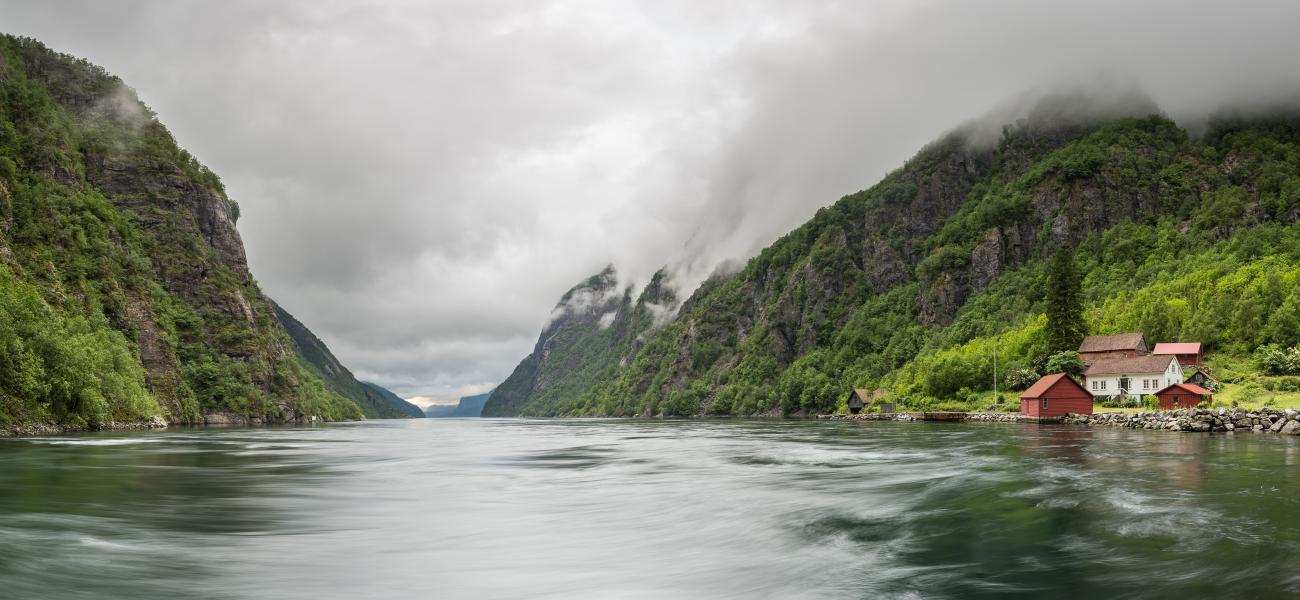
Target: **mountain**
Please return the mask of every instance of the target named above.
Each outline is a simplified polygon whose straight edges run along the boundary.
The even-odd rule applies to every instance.
[[[32,39],[0,36],[0,349],[0,428],[43,423],[74,430],[159,418],[175,423],[296,421],[313,417],[329,420],[362,418],[363,408],[336,393],[294,354],[294,344],[250,272],[236,224],[240,207],[228,197],[219,178],[183,149],[123,82],[91,63],[54,52]]]
[[[389,390],[371,382],[359,381],[360,385],[368,391],[368,396],[374,399],[366,401],[373,404],[382,403],[385,408],[380,410],[393,414],[393,418],[424,418],[426,413],[417,406],[408,402]]]
[[[336,359],[327,346],[304,325],[274,301],[267,299],[278,321],[290,336],[296,354],[308,370],[322,379],[330,390],[350,400],[359,406],[368,418],[421,418],[425,415],[420,408],[407,402],[389,391],[377,385],[358,381],[346,367]]]
[[[483,408],[492,393],[486,393],[477,395],[460,398],[457,405],[431,405],[425,409],[425,415],[430,418],[476,418],[482,416]]]
[[[737,272],[715,276],[691,294],[667,324],[636,333],[644,342],[629,348],[625,331],[597,327],[612,311],[615,323],[629,311],[628,299],[611,294],[617,284],[599,275],[574,289],[599,291],[604,303],[571,310],[563,299],[534,350],[491,397],[485,415],[703,415],[809,414],[836,411],[849,388],[881,389],[905,406],[918,408],[976,402],[993,381],[992,357],[996,349],[1001,373],[1020,368],[1043,372],[1046,261],[1061,248],[1072,248],[1082,274],[1087,325],[1093,334],[1143,330],[1151,340],[1199,340],[1236,370],[1261,343],[1289,347],[1300,342],[1300,123],[1295,112],[1217,116],[1199,136],[1158,114],[1074,113],[1068,100],[1056,100],[1004,128],[996,142],[984,142],[974,127],[959,129],[922,149],[914,158],[867,190],[844,197],[765,249]]]
[[[620,287],[612,265],[567,291],[557,304],[532,353],[521,362],[507,379],[493,391],[482,412],[483,417],[561,414],[572,410],[572,402],[598,382],[610,380],[637,354],[644,340],[642,336],[676,308],[676,295],[667,283],[665,271],[659,271],[633,302],[632,287]]]

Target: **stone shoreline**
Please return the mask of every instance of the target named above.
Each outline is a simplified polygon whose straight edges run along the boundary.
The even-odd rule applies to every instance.
[[[1248,410],[1243,408],[1229,409],[1190,408],[1186,409],[1132,413],[1108,412],[1087,415],[1072,414],[1057,418],[1040,418],[1023,416],[1017,413],[876,413],[821,415],[820,419],[839,421],[941,421],[1029,423],[1057,423],[1098,427],[1117,427],[1137,429],[1191,432],[1220,432],[1247,431],[1257,433],[1275,433],[1289,435],[1300,435],[1300,412],[1291,409],[1279,410],[1268,409]]]
[[[238,426],[256,426],[283,424],[305,424],[321,422],[319,418],[312,416],[291,420],[269,420],[258,417],[251,417],[230,413],[209,413],[204,415],[204,421],[197,423],[170,423],[160,417],[154,417],[148,420],[140,421],[102,423],[92,427],[72,427],[52,422],[38,422],[9,425],[0,425],[0,438],[36,436],[96,431],[121,431],[163,429],[173,426],[208,426],[213,427]]]
[[[141,421],[101,423],[94,427],[72,427],[50,422],[38,422],[4,426],[0,426],[0,438],[9,437],[19,437],[62,434],[67,433],[93,431],[118,431],[160,429],[166,428],[170,425],[160,417],[155,417],[149,420]]]
[[[1250,431],[1256,433],[1273,433],[1300,435],[1300,413],[1292,409],[1280,410],[1247,410],[1243,408],[1227,409],[1188,408],[1190,409],[1136,413],[1096,413],[1092,415],[1069,415],[1063,419],[1062,423],[1095,426],[1106,426],[1153,430],[1204,432]]]

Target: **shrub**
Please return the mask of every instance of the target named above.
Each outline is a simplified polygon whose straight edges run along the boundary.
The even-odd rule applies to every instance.
[[[1256,361],[1262,370],[1271,375],[1300,375],[1300,346],[1288,348],[1283,348],[1272,343],[1258,348],[1255,353]]]
[[[1037,372],[1029,368],[1017,368],[1009,370],[1004,378],[1004,383],[1008,389],[1015,390],[1025,390],[1038,380],[1040,376]]]
[[[1159,409],[1159,399],[1154,395],[1146,395],[1141,398],[1141,403],[1144,408],[1151,409]]]

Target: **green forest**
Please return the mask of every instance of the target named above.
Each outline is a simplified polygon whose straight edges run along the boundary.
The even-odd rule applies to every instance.
[[[291,350],[293,346],[249,272],[234,225],[239,207],[227,197],[219,179],[183,149],[122,81],[86,61],[53,52],[34,40],[0,35],[0,354],[0,424],[53,423],[73,429],[159,417],[175,423],[201,422],[204,414],[225,413],[269,420],[297,419],[308,415],[330,420],[361,417],[361,408],[327,388]]]
[[[878,184],[821,209],[812,220],[770,245],[738,272],[713,278],[691,297],[675,321],[654,331],[633,355],[564,382],[583,391],[539,404],[517,403],[521,414],[580,415],[714,415],[813,414],[839,411],[850,388],[878,389],[908,409],[1015,410],[1015,392],[1045,373],[1062,344],[1047,332],[1049,264],[1061,249],[1072,253],[1083,319],[1074,335],[1142,331],[1150,341],[1200,341],[1210,355],[1215,376],[1229,385],[1231,400],[1273,403],[1275,394],[1300,389],[1300,230],[1300,120],[1287,113],[1248,117],[1220,116],[1195,137],[1163,115],[1140,116],[1081,125],[1030,117],[1008,126],[994,149],[970,145],[960,130],[936,142]],[[998,361],[999,397],[993,397],[995,353]]]

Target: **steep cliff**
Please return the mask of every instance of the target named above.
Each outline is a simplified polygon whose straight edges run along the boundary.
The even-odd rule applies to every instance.
[[[1296,344],[1300,333],[1284,325],[1300,303],[1300,128],[1289,112],[1251,119],[1215,119],[1206,135],[1195,138],[1163,116],[1071,114],[1068,102],[1059,102],[1005,128],[997,144],[981,144],[971,131],[959,130],[932,144],[870,189],[843,198],[754,257],[736,274],[711,280],[693,293],[671,323],[656,330],[636,351],[592,358],[602,365],[616,365],[564,392],[566,398],[541,401],[524,386],[498,414],[692,415],[813,413],[834,410],[847,388],[882,388],[916,407],[964,397],[990,386],[994,349],[1007,367],[1042,369],[1043,260],[1064,245],[1078,249],[1090,324],[1095,331],[1142,330],[1154,339],[1195,339],[1225,353],[1249,353],[1258,343]],[[546,352],[535,351],[515,375],[537,368]]]
[[[291,341],[249,271],[237,229],[238,205],[227,197],[219,178],[181,148],[130,88],[94,64],[53,52],[34,40],[0,36],[0,282],[0,346],[6,359],[0,362],[0,425],[43,421],[77,429],[159,416],[176,423],[360,418],[362,409],[335,393],[296,359]]]
[[[330,390],[350,400],[359,406],[368,418],[423,418],[424,412],[418,407],[409,403],[387,390],[375,384],[357,380],[348,368],[338,361],[326,345],[304,325],[274,301],[269,301],[278,321],[290,336],[296,354],[306,368],[324,381]]]
[[[552,414],[560,414],[582,410],[583,394],[596,382],[610,379],[635,356],[648,333],[676,309],[677,299],[663,272],[658,272],[633,302],[633,288],[621,284],[611,266],[567,291],[557,304],[532,353],[526,357],[508,378],[493,391],[482,412],[483,417]]]

